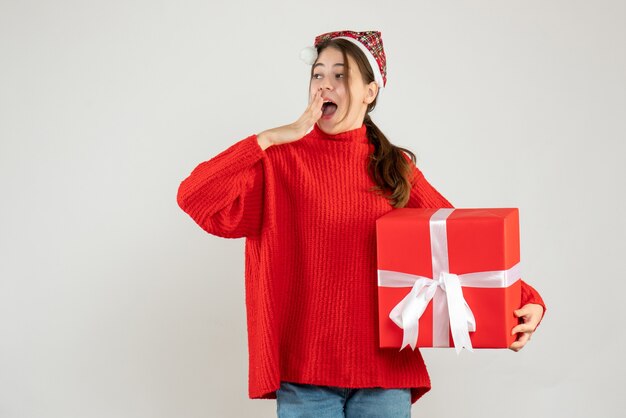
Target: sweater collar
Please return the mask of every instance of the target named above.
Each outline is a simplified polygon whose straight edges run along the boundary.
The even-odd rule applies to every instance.
[[[322,131],[316,123],[313,128],[313,132],[315,136],[321,139],[348,142],[365,143],[369,142],[367,135],[366,136],[367,129],[365,124],[358,128],[351,130],[332,135],[326,133]]]

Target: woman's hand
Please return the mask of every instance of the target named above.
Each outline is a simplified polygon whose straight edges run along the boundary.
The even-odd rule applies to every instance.
[[[323,101],[320,88],[312,97],[306,109],[299,119],[293,123],[264,131],[257,135],[257,139],[262,149],[265,149],[272,145],[276,145],[295,141],[301,139],[320,118],[322,115],[322,107]]]
[[[532,334],[535,330],[543,315],[544,308],[538,304],[525,304],[522,308],[514,311],[514,315],[519,318],[522,318],[523,323],[516,326],[512,329],[512,334],[518,334],[517,340],[508,348],[514,351],[520,351],[530,339]]]

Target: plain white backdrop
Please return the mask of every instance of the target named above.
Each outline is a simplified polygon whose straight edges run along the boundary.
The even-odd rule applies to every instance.
[[[126,418],[275,417],[275,401],[247,398],[247,357],[244,294],[244,240],[226,240],[203,233],[175,204],[178,184],[196,165],[250,134],[295,120],[306,107],[309,68],[298,59],[299,52],[322,32],[344,29],[381,31],[388,59],[388,86],[372,117],[394,143],[413,150],[427,179],[458,207],[520,207],[524,278],[541,292],[549,308],[546,317],[528,346],[520,352],[492,350],[456,355],[453,350],[424,350],[434,389],[412,407],[414,417],[619,417],[624,413],[624,286],[626,91],[626,3],[620,0],[434,1],[156,1],[0,0],[0,393],[0,418]]]

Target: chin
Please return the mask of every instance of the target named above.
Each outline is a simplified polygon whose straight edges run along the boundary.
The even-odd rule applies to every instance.
[[[328,120],[320,120],[319,122],[318,120],[318,125],[321,130],[327,134],[332,135],[342,132],[338,129],[337,125],[332,122]]]
[[[321,119],[317,121],[318,125],[322,131],[328,134],[333,135],[341,133],[350,130],[348,125],[345,120],[341,120],[341,117],[334,117],[330,119]],[[339,120],[340,122],[335,121]]]

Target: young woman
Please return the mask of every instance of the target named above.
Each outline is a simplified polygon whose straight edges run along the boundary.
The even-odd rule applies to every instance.
[[[377,345],[377,291],[375,219],[398,207],[453,207],[429,183],[415,164],[415,156],[408,150],[392,145],[369,117],[386,82],[386,61],[380,33],[343,31],[318,35],[311,73],[309,104],[299,120],[247,137],[198,167],[179,185],[178,204],[208,233],[227,238],[246,237],[246,297],[249,355],[249,397],[254,398],[277,398],[279,417],[410,417],[410,405],[430,389],[430,381],[420,351],[379,349]],[[515,314],[524,322],[511,331],[519,335],[511,350],[521,350],[540,320],[545,307],[539,294],[524,282],[522,306]]]

